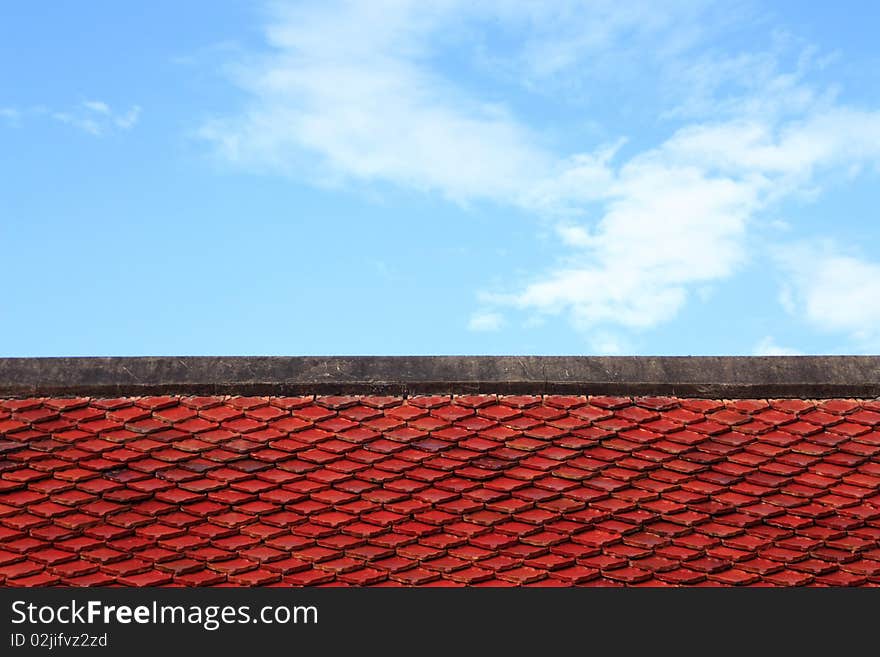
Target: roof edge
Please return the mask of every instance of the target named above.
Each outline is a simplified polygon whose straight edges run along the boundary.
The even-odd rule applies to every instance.
[[[794,398],[880,397],[880,356],[790,356],[744,357],[680,356],[666,357],[506,356],[336,356],[332,357],[90,357],[0,358],[0,397],[57,396],[124,396],[170,394],[212,395],[382,394],[457,393],[658,395],[722,398],[751,397]]]

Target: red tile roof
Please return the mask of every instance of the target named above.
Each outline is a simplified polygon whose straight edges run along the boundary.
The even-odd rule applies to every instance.
[[[407,398],[395,396],[45,398],[0,400],[0,584],[13,585],[381,585],[565,586],[572,585],[864,585],[880,581],[880,401],[843,399],[721,400],[664,397],[436,395]]]

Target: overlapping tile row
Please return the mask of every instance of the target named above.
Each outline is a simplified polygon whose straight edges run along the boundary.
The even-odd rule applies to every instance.
[[[853,586],[880,583],[880,400],[730,400],[564,396],[435,396],[412,397],[151,397],[112,399],[33,399],[0,401],[0,584],[16,586],[309,585],[451,586],[694,585]]]

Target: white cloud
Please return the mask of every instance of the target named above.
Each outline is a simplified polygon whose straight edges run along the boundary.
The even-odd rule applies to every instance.
[[[198,131],[225,161],[251,170],[285,174],[323,184],[386,182],[441,194],[454,201],[489,200],[544,213],[558,213],[588,199],[608,182],[606,164],[624,140],[566,157],[546,147],[545,136],[519,119],[511,109],[496,100],[481,97],[441,73],[434,64],[444,49],[456,48],[475,59],[486,53],[473,53],[466,43],[490,25],[528,39],[512,58],[522,79],[524,66],[542,81],[584,64],[583,56],[656,34],[674,25],[681,35],[683,20],[693,25],[702,12],[693,8],[703,2],[671,2],[659,13],[650,1],[622,4],[606,0],[596,2],[522,3],[499,0],[471,4],[462,0],[338,0],[321,3],[272,3],[265,33],[268,51],[240,59],[231,67],[233,80],[248,94],[248,102],[239,114],[207,120]],[[684,47],[677,36],[663,49],[675,51]]]
[[[499,295],[498,301],[551,314],[569,310],[576,324],[585,329],[601,324],[616,324],[631,328],[645,328],[672,317],[686,301],[688,285],[726,277],[743,258],[742,245],[747,219],[758,202],[758,190],[753,182],[713,177],[703,170],[658,159],[650,153],[630,161],[610,175],[614,182],[607,188],[601,218],[592,232],[582,226],[561,228],[566,243],[581,248],[565,265],[513,295]]]
[[[558,235],[564,244],[571,247],[586,248],[594,244],[594,239],[587,228],[585,226],[568,223],[561,223],[555,227]]]
[[[807,322],[823,332],[844,334],[863,350],[880,350],[880,262],[867,260],[855,255],[843,253],[832,244],[817,245],[802,244],[780,250],[776,257],[788,275],[787,284],[783,287],[784,304],[791,313],[805,318]]]
[[[136,105],[131,107],[124,113],[115,115],[113,120],[116,126],[124,130],[127,130],[135,126],[139,120],[141,112],[141,107]]]
[[[771,33],[769,46],[765,49],[737,52],[709,48],[689,51],[675,61],[667,70],[673,74],[676,82],[669,88],[682,99],[664,116],[684,118],[712,117],[778,119],[807,112],[819,106],[832,104],[839,91],[836,87],[817,88],[809,83],[810,74],[827,66],[834,56],[820,53],[812,46],[788,33],[777,30]]]
[[[810,84],[809,74],[827,63],[808,46],[778,33],[769,48],[738,53],[713,48],[715,33],[726,28],[730,12],[706,2],[656,3],[580,2],[543,3],[388,0],[340,0],[318,4],[275,5],[266,32],[267,52],[238,60],[233,78],[248,96],[242,112],[206,122],[200,132],[226,161],[246,168],[304,178],[318,184],[387,183],[442,195],[457,202],[486,200],[522,209],[554,222],[565,252],[554,266],[515,289],[484,295],[489,309],[471,319],[471,329],[503,307],[514,307],[531,316],[563,314],[611,352],[617,329],[644,330],[674,318],[693,294],[734,274],[748,259],[749,232],[771,205],[789,198],[820,193],[826,170],[858,172],[861,165],[880,163],[880,113],[838,104],[836,88]],[[642,67],[642,80],[657,76],[666,94],[682,96],[665,109],[665,136],[624,150],[624,138],[561,152],[536,128],[477,85],[456,84],[436,63],[451,49],[463,60],[476,56],[489,72],[518,74],[537,93],[558,92],[618,73],[624,78]],[[487,23],[520,37],[496,54],[482,33]]]
[[[141,113],[141,108],[137,105],[133,105],[123,112],[114,111],[108,103],[98,100],[86,100],[69,109],[63,110],[51,109],[41,105],[24,108],[10,107],[0,107],[0,119],[4,119],[11,125],[19,125],[24,119],[46,117],[94,136],[101,136],[115,130],[128,131],[137,124]]]
[[[619,335],[606,331],[596,331],[591,334],[589,338],[589,343],[591,351],[591,355],[604,355],[611,356],[631,353],[631,347],[630,343]]]
[[[623,3],[612,0],[559,0],[529,3],[502,1],[476,3],[503,37],[490,44],[480,39],[480,32],[472,31],[467,35],[480,44],[479,55],[488,67],[515,84],[524,86],[530,91],[552,97],[557,101],[589,104],[595,99],[597,83],[610,83],[621,88],[638,78],[641,91],[647,91],[645,83],[661,77],[664,86],[675,85],[680,100],[695,84],[681,80],[679,59],[708,37],[719,22],[727,24],[751,18],[739,7],[737,13],[727,11],[719,17],[712,9],[713,2],[700,0],[668,0],[661,5],[651,0],[633,0]],[[669,75],[673,66],[680,74]],[[504,43],[513,43],[514,47],[504,47]]]
[[[102,128],[98,121],[87,116],[78,115],[67,112],[53,112],[50,116],[55,120],[59,122],[70,126],[95,136],[100,136],[102,132]]]
[[[549,168],[553,159],[538,148],[532,135],[500,105],[470,97],[422,64],[430,33],[455,3],[375,2],[330,2],[311,6],[277,6],[274,21],[266,36],[273,52],[238,71],[237,80],[251,95],[251,103],[240,116],[210,121],[201,128],[201,135],[215,144],[224,158],[243,166],[301,176],[321,183],[345,181],[390,182],[421,190],[438,192],[453,200],[490,199],[516,202],[523,190],[522,181]]]
[[[140,106],[134,105],[124,112],[116,112],[105,102],[98,100],[88,100],[82,102],[78,107],[65,111],[52,111],[48,113],[51,118],[59,122],[78,129],[94,136],[101,136],[115,129],[120,130],[129,130],[137,124],[141,111]]]
[[[685,161],[725,173],[777,176],[794,176],[801,179],[813,173],[816,168],[849,165],[863,161],[880,159],[880,112],[836,106],[815,111],[775,126],[771,122],[758,120],[689,126],[675,134],[664,147],[665,152],[677,161]]]
[[[593,228],[564,222],[557,229],[564,243],[578,250],[559,267],[516,293],[495,295],[495,302],[544,313],[569,312],[576,325],[584,329],[611,323],[634,329],[648,328],[672,318],[681,309],[692,287],[731,276],[746,259],[745,247],[748,230],[762,209],[786,196],[813,188],[815,171],[848,163],[880,160],[880,113],[840,108],[777,127],[752,121],[694,125],[681,129],[660,146],[637,155],[616,168],[605,162],[602,176],[607,182],[599,189],[584,185],[592,196],[601,197],[600,217]]]
[[[92,100],[88,101],[84,101],[82,104],[85,108],[99,114],[107,115],[111,113],[110,109],[108,105],[102,101]]]
[[[140,106],[134,105],[124,112],[114,112],[108,104],[102,101],[94,100],[82,102],[83,107],[92,112],[107,118],[108,121],[120,129],[127,130],[135,126],[139,119],[141,111]]]
[[[753,355],[758,356],[789,356],[802,355],[803,352],[793,348],[778,345],[772,336],[766,336],[756,344],[753,351]]]
[[[477,332],[492,332],[500,330],[504,324],[504,319],[501,314],[492,312],[480,312],[472,315],[468,323],[468,329]]]

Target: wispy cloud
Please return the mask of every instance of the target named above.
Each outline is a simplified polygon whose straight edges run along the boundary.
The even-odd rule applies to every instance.
[[[816,190],[818,172],[865,162],[880,162],[880,113],[836,107],[776,126],[755,120],[689,125],[679,130],[659,147],[640,153],[616,167],[611,163],[589,168],[588,178],[605,181],[588,196],[600,199],[599,218],[592,226],[564,223],[559,228],[560,239],[573,250],[560,266],[516,293],[495,295],[496,302],[545,313],[568,312],[577,326],[589,330],[601,325],[618,325],[633,329],[646,329],[677,315],[694,286],[729,277],[744,263],[747,233],[767,207],[793,195]],[[591,185],[576,186],[583,194]]]
[[[266,33],[271,52],[237,66],[236,79],[252,98],[241,115],[209,121],[201,128],[201,135],[215,144],[223,158],[242,166],[305,177],[319,183],[358,182],[390,182],[440,194],[460,202],[481,198],[514,203],[522,193],[521,181],[550,166],[553,159],[536,145],[534,137],[501,105],[471,97],[425,65],[433,30],[451,15],[452,3],[384,2],[380,1],[275,6],[274,20]]]
[[[452,48],[462,48],[478,73],[492,54],[463,44],[492,25],[526,42],[516,53],[504,53],[504,61],[516,62],[519,78],[547,81],[584,64],[584,58],[631,41],[633,57],[645,40],[686,21],[695,28],[701,12],[693,10],[693,2],[672,3],[661,13],[648,2],[635,2],[626,7],[614,2],[529,4],[499,1],[469,3],[459,0],[420,2],[413,0],[339,0],[323,3],[272,3],[265,32],[267,50],[238,58],[230,67],[232,79],[249,95],[242,112],[205,121],[199,132],[227,162],[247,168],[308,179],[320,184],[387,182],[441,194],[458,202],[489,200],[543,213],[555,213],[581,204],[592,192],[578,188],[588,182],[601,187],[603,179],[586,180],[587,173],[602,164],[623,143],[599,144],[593,151],[564,154],[547,147],[543,128],[521,120],[507,103],[481,96],[459,83],[436,63]],[[666,51],[682,50],[681,37],[663,39]],[[489,72],[504,75],[495,65]],[[563,29],[569,42],[560,39]]]
[[[880,350],[880,261],[867,259],[857,254],[845,252],[831,242],[809,243],[792,245],[778,250],[776,257],[787,277],[779,300],[790,313],[805,320],[819,331],[847,336],[856,350],[876,352]]]
[[[500,313],[490,312],[480,312],[472,315],[468,323],[468,329],[472,331],[481,332],[491,332],[500,330],[504,324],[504,318]]]
[[[128,130],[135,126],[139,119],[141,111],[140,107],[135,105],[123,112],[116,112],[105,102],[98,100],[86,100],[68,111],[53,111],[48,114],[57,121],[73,127],[95,136],[100,136],[112,130]]]
[[[765,336],[754,346],[753,355],[758,356],[789,356],[802,355],[802,351],[792,348],[779,345],[773,336]]]
[[[27,118],[47,117],[60,123],[67,125],[94,136],[101,136],[116,130],[126,131],[134,127],[138,122],[141,112],[140,106],[134,104],[124,111],[116,111],[108,104],[99,100],[87,100],[64,110],[51,109],[44,106],[39,106],[22,108],[12,107],[0,108],[0,119],[6,119],[10,122],[18,125]]]
[[[111,113],[110,107],[103,101],[91,100],[87,100],[82,103],[83,107],[95,113],[103,115],[110,115]]]
[[[123,113],[113,115],[113,121],[116,127],[125,130],[131,129],[133,127],[137,124],[140,118],[141,112],[141,107],[136,105],[131,107]]]
[[[717,35],[732,29],[729,8],[709,2],[638,3],[600,2],[522,3],[497,1],[484,3],[343,0],[316,4],[273,4],[266,32],[266,50],[235,61],[233,79],[248,95],[242,111],[205,122],[200,133],[227,163],[330,185],[385,183],[436,193],[459,203],[486,201],[515,207],[557,225],[559,259],[518,287],[482,295],[489,307],[476,318],[514,308],[532,316],[563,314],[605,352],[627,342],[617,333],[648,329],[675,317],[699,288],[734,275],[749,260],[748,241],[770,209],[791,198],[821,193],[827,172],[880,161],[880,112],[839,103],[837,88],[812,82],[810,74],[827,66],[829,58],[784,32],[771,32],[766,47],[741,51],[713,48]],[[526,120],[497,95],[466,84],[445,65],[454,50],[456,64],[503,85],[515,76],[531,93],[560,100],[583,93],[617,75],[639,88],[653,84],[660,118],[650,144],[627,133],[631,125],[605,125],[603,140],[566,151],[549,139],[542,124]],[[491,40],[488,25],[512,38]],[[636,93],[624,102],[641,102]],[[863,313],[852,322],[871,320]]]
[[[17,123],[20,118],[21,114],[20,110],[12,107],[0,107],[0,118],[7,122],[12,123]]]

